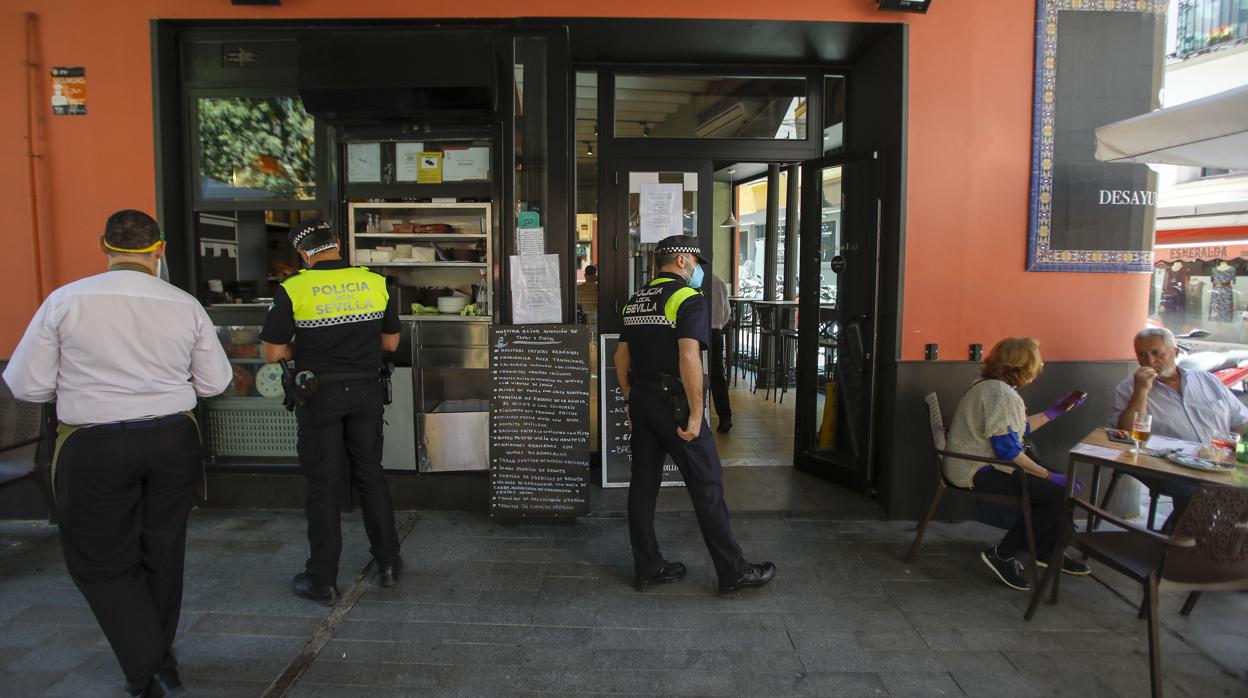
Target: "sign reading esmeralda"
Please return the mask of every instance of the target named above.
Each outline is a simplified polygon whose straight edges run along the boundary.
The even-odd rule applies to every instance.
[[[1162,76],[1166,0],[1037,0],[1037,22],[1028,261],[1028,271],[1126,272],[1151,270],[1156,198],[1156,176],[1145,164],[1103,163],[1095,159],[1095,128],[1156,109]]]

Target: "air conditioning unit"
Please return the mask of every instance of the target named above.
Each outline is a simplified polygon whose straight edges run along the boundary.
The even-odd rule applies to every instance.
[[[736,131],[735,127],[739,126],[746,118],[746,110],[744,104],[736,103],[718,114],[695,127],[694,132],[700,138],[706,138],[730,136]]]

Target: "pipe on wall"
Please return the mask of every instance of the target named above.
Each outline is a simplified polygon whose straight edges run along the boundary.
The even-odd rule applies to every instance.
[[[30,217],[32,237],[35,286],[37,297],[40,302],[45,298],[45,291],[41,231],[39,220],[39,193],[36,161],[42,156],[36,153],[35,144],[35,110],[40,108],[41,101],[37,97],[40,64],[37,59],[38,17],[36,13],[26,13],[25,31],[26,85],[26,130]]]

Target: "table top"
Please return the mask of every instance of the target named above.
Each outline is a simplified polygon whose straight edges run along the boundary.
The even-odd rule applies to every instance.
[[[1098,429],[1093,431],[1082,440],[1081,444],[1114,450],[1119,454],[1112,458],[1071,451],[1070,459],[1121,470],[1129,474],[1139,474],[1152,477],[1182,481],[1194,484],[1209,484],[1227,487],[1248,488],[1248,466],[1241,465],[1233,471],[1214,473],[1180,466],[1164,459],[1142,453],[1134,454],[1129,452],[1130,446],[1110,441],[1105,431]]]
[[[784,306],[792,305],[795,306],[800,302],[796,300],[770,300],[754,299],[752,302],[756,304]]]

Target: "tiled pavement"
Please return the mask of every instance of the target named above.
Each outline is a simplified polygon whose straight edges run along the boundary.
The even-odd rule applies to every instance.
[[[1021,619],[1028,597],[995,583],[974,559],[979,549],[1000,534],[977,524],[933,524],[920,559],[910,567],[899,561],[913,534],[911,522],[849,521],[816,515],[739,515],[733,522],[748,557],[777,561],[780,575],[766,589],[718,596],[695,524],[689,514],[663,514],[658,529],[667,557],[688,563],[690,578],[640,595],[629,588],[630,559],[624,520],[604,513],[571,524],[497,523],[478,513],[399,513],[414,524],[403,545],[409,569],[400,587],[383,591],[366,578],[355,588],[359,599],[323,636],[328,640],[287,692],[293,696],[391,696],[556,694],[884,696],[1148,695],[1144,624],[1134,616],[1140,592],[1111,573],[1064,581],[1062,603],[1044,607],[1031,624]],[[176,648],[185,682],[196,696],[260,696],[295,659],[327,616],[326,609],[290,596],[288,582],[306,555],[301,513],[197,511],[192,517],[184,613]],[[0,523],[0,695],[121,696],[121,673],[78,592],[64,573],[54,528],[27,522]],[[1248,594],[1206,594],[1190,619],[1178,616],[1179,596],[1164,599],[1165,688],[1170,696],[1248,695]],[[344,593],[368,560],[358,515],[345,518]]]

